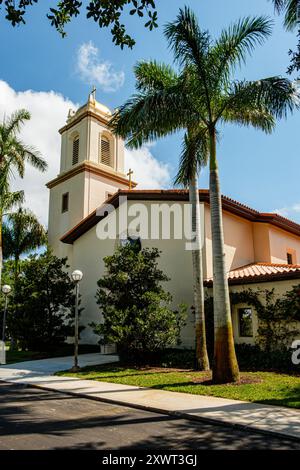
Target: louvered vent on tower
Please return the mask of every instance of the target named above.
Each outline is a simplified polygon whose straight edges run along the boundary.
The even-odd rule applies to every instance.
[[[101,163],[110,166],[112,166],[111,149],[110,143],[109,139],[103,136],[101,137],[100,138],[100,147]]]
[[[79,139],[78,137],[74,139],[73,144],[72,164],[73,165],[77,164],[79,160]]]

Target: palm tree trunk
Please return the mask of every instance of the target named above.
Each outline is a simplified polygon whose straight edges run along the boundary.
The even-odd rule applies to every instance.
[[[14,290],[13,288],[14,296],[14,303],[16,306],[17,302],[18,282],[19,276],[18,278],[19,270],[19,255],[15,253],[14,262]],[[11,333],[10,338],[10,351],[16,351],[18,348],[18,343],[16,339],[14,338],[13,333]]]
[[[2,237],[2,214],[0,214],[0,290],[2,286],[2,277],[3,259],[3,254]]]
[[[15,296],[17,291],[17,287],[19,272],[19,255],[15,254],[14,265],[14,288]]]
[[[193,288],[194,296],[195,318],[195,328],[196,370],[209,370],[209,361],[207,352],[205,323],[204,302],[203,270],[202,263],[201,229],[200,210],[200,204],[197,183],[197,176],[195,172],[189,183],[189,199],[191,204],[192,214],[192,231],[196,236],[192,243],[193,243],[192,257],[193,265]]]
[[[213,260],[213,286],[215,343],[214,348],[213,383],[227,383],[239,381],[239,370],[235,352],[232,324],[228,282],[225,264],[224,236],[223,232],[222,211],[222,207],[218,168],[216,154],[216,132],[214,128],[210,130],[210,199],[211,221],[212,238]]]

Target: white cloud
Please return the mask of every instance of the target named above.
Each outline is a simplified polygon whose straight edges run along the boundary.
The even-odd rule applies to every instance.
[[[102,61],[99,56],[99,49],[90,41],[82,44],[79,48],[77,55],[77,70],[82,81],[91,85],[98,85],[106,92],[115,92],[124,85],[125,75],[123,71],[115,71],[112,64],[108,61]]]
[[[31,120],[26,122],[21,132],[21,139],[28,145],[35,147],[42,155],[46,160],[48,164],[48,169],[46,173],[41,173],[27,165],[24,180],[17,177],[12,181],[12,188],[16,190],[24,189],[26,197],[25,205],[35,212],[42,223],[46,224],[48,219],[48,189],[44,186],[47,182],[56,177],[59,171],[60,153],[60,136],[57,130],[64,125],[66,120],[68,109],[76,107],[76,105],[61,95],[53,91],[45,92],[39,92],[31,90],[16,92],[4,81],[0,81],[0,119],[2,120],[4,114],[9,115],[13,112],[19,109],[24,108],[30,111],[31,115]]]
[[[300,216],[300,203],[296,203],[289,207],[284,207],[277,209],[271,212],[274,212],[284,217],[290,218],[294,218],[298,220],[299,220]]]
[[[49,192],[45,185],[59,173],[60,153],[60,136],[57,130],[64,125],[70,108],[74,109],[78,106],[71,101],[54,91],[46,92],[39,92],[31,90],[16,92],[5,82],[0,80],[0,121],[5,114],[9,115],[17,109],[25,108],[31,112],[31,120],[26,123],[21,132],[21,138],[26,144],[34,146],[48,162],[48,169],[46,173],[39,172],[28,165],[23,180],[17,177],[11,182],[14,190],[24,189],[26,197],[25,206],[33,210],[43,224],[47,224],[48,218],[48,208]],[[139,184],[139,188],[157,188],[164,187],[170,182],[170,175],[167,166],[155,159],[151,153],[150,146],[146,146],[139,150],[131,151],[126,149],[126,167],[134,170],[134,178]]]
[[[130,167],[134,171],[132,179],[138,183],[137,189],[157,189],[164,188],[170,184],[170,174],[168,166],[155,159],[150,150],[151,146],[145,145],[141,149],[135,150],[125,150],[125,161],[126,173]]]

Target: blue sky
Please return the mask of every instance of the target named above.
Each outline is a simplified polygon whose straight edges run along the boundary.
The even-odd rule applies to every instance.
[[[76,19],[67,28],[68,38],[62,39],[50,25],[45,15],[51,2],[47,0],[40,0],[40,4],[31,8],[27,17],[28,24],[14,29],[5,21],[1,12],[0,45],[0,79],[6,82],[16,93],[30,90],[47,92],[51,90],[62,95],[75,103],[85,103],[90,87],[87,79],[78,73],[78,50],[84,44],[92,43],[100,55],[99,61],[110,62],[121,83],[124,75],[124,85],[114,91],[107,91],[107,87],[97,86],[97,99],[110,107],[115,107],[123,103],[134,90],[133,66],[140,59],[156,59],[160,61],[172,62],[172,57],[167,48],[163,33],[163,25],[176,17],[179,7],[189,5],[194,9],[203,28],[209,29],[213,36],[218,34],[222,28],[242,16],[263,14],[271,16],[275,22],[273,35],[263,47],[259,47],[248,61],[246,66],[238,74],[238,78],[256,79],[279,74],[284,76],[289,60],[287,52],[296,42],[295,35],[284,31],[281,18],[274,17],[272,4],[267,0],[217,0],[210,2],[203,0],[156,0],[159,14],[159,29],[149,33],[143,26],[143,21],[129,17],[126,22],[137,43],[133,50],[121,50],[112,44],[110,33],[97,27],[92,21],[87,21],[84,15]],[[271,211],[282,208],[282,213],[300,223],[299,166],[299,145],[296,137],[299,132],[299,113],[285,121],[279,122],[275,134],[267,136],[257,131],[230,126],[223,129],[218,148],[222,193],[262,211]],[[159,161],[168,165],[172,177],[176,172],[180,149],[180,136],[172,136],[151,147],[151,152]],[[208,187],[207,171],[204,172],[199,181],[201,187]]]

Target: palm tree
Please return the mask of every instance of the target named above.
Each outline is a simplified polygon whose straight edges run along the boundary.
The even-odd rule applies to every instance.
[[[8,215],[13,208],[17,205],[23,204],[24,198],[24,192],[22,191],[14,192],[10,193],[9,191],[4,191],[2,187],[2,191],[0,191],[0,287],[1,285],[1,278],[3,262],[3,218]]]
[[[119,110],[119,122],[115,116],[116,132],[125,137],[129,135],[129,144],[139,146],[143,141],[152,140],[185,127],[188,117],[190,126],[202,141],[204,148],[209,147],[210,191],[210,200],[213,256],[213,277],[215,344],[213,370],[213,379],[215,383],[233,382],[239,380],[239,373],[234,346],[228,284],[225,261],[221,198],[217,154],[217,137],[220,125],[226,123],[234,123],[244,126],[252,126],[270,134],[275,126],[276,118],[286,117],[288,112],[299,106],[299,95],[290,80],[276,76],[256,81],[238,81],[233,79],[233,73],[237,67],[244,63],[248,55],[271,34],[271,23],[266,17],[244,18],[221,32],[220,38],[214,41],[207,31],[202,31],[195,16],[188,7],[180,10],[176,21],[165,26],[165,34],[181,71],[181,76],[185,75],[185,94],[175,89],[169,92],[149,86],[147,90],[138,88],[138,93]]]
[[[203,271],[202,254],[201,227],[200,204],[198,188],[198,177],[200,168],[207,163],[207,148],[204,147],[205,140],[199,139],[192,128],[189,128],[184,138],[179,170],[176,177],[175,182],[189,188],[189,199],[191,206],[191,228],[193,236],[192,245],[193,283],[194,306],[195,314],[195,365],[197,370],[209,370],[210,368],[207,350],[205,319],[204,296]]]
[[[193,129],[189,114],[186,114],[182,119],[182,126],[187,128],[184,138],[179,170],[175,180],[175,183],[189,188],[189,198],[191,206],[191,228],[194,237],[192,241],[193,286],[195,322],[195,367],[199,370],[210,370],[209,361],[207,352],[206,339],[204,305],[203,268],[202,261],[201,228],[199,195],[197,188],[197,179],[200,168],[207,163],[207,149],[204,149],[203,140],[198,138],[198,131]],[[188,71],[185,71],[179,76],[170,66],[153,62],[140,62],[135,68],[138,90],[148,99],[152,92],[168,96],[174,95],[182,97],[182,102],[186,100],[183,107],[187,109],[190,96],[186,93],[187,89]],[[134,148],[149,140],[150,133],[158,137],[165,135],[172,130],[172,121],[177,112],[178,97],[174,102],[175,106],[170,107],[163,112],[166,118],[158,128],[152,120],[157,118],[150,113],[143,126],[139,126],[135,118],[135,105],[139,106],[140,96],[136,103],[128,102],[113,117],[111,125],[115,133],[129,139],[128,145]]]
[[[3,245],[3,253],[4,259],[13,258],[14,262],[14,266],[15,286],[16,286],[19,270],[19,264],[21,255],[27,254],[33,250],[46,244],[47,238],[46,232],[44,228],[39,222],[36,217],[31,211],[21,208],[16,212],[8,214],[3,225],[2,231]]]
[[[11,193],[9,186],[10,180],[15,172],[22,178],[24,177],[26,163],[30,164],[35,168],[43,172],[47,169],[47,164],[35,149],[23,143],[18,137],[20,131],[23,124],[30,119],[30,113],[25,110],[19,110],[11,115],[9,118],[4,118],[2,124],[0,124],[0,287],[1,285],[2,261],[2,223],[4,214],[10,211],[15,204],[23,202],[24,194],[20,192]]]
[[[279,13],[284,12],[285,14],[284,24],[287,30],[290,31],[294,30],[300,20],[300,4],[299,0],[272,0],[273,3],[277,12]]]

